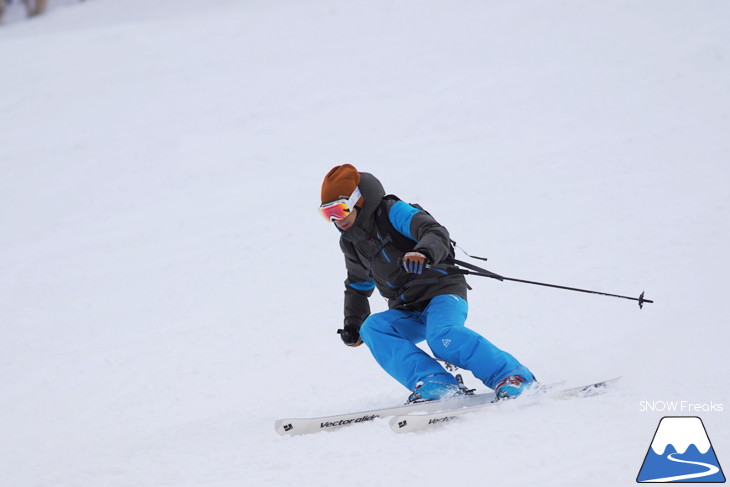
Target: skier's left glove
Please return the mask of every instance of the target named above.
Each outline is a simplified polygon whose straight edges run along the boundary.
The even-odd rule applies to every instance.
[[[427,256],[420,252],[414,252],[416,251],[406,253],[403,258],[403,265],[406,271],[407,272],[413,274],[422,274],[425,269],[428,260]]]
[[[363,343],[359,333],[360,325],[350,324],[345,324],[343,329],[338,329],[337,332],[345,345],[353,347],[359,346]]]

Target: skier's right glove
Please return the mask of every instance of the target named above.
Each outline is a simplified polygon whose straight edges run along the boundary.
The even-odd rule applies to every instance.
[[[337,332],[345,345],[353,347],[359,346],[363,343],[359,333],[360,325],[350,324],[346,324],[343,329],[338,329]]]
[[[411,274],[422,274],[425,268],[428,258],[425,254],[421,252],[417,252],[413,251],[405,254],[403,258],[403,265],[406,271]]]

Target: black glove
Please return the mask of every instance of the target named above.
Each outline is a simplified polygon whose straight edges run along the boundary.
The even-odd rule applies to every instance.
[[[357,347],[363,343],[359,333],[360,325],[350,324],[346,324],[343,329],[338,329],[337,332],[345,345],[353,347]]]

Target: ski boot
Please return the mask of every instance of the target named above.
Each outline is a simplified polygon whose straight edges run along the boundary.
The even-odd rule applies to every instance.
[[[528,389],[532,387],[534,383],[534,378],[529,381],[519,375],[513,375],[503,379],[503,380],[499,382],[495,388],[495,393],[498,401],[499,400],[516,398]]]
[[[431,401],[452,398],[458,396],[473,394],[474,389],[468,389],[464,384],[461,375],[457,373],[456,378],[457,383],[449,383],[433,380],[428,380],[428,376],[424,381],[419,381],[408,399],[407,404]]]

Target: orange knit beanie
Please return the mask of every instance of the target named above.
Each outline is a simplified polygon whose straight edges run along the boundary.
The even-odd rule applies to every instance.
[[[354,191],[360,182],[360,175],[356,168],[348,163],[335,167],[330,170],[325,177],[321,189],[321,200],[322,204],[334,201],[341,198],[348,198]],[[362,204],[364,198],[360,198],[357,204],[358,206]]]

